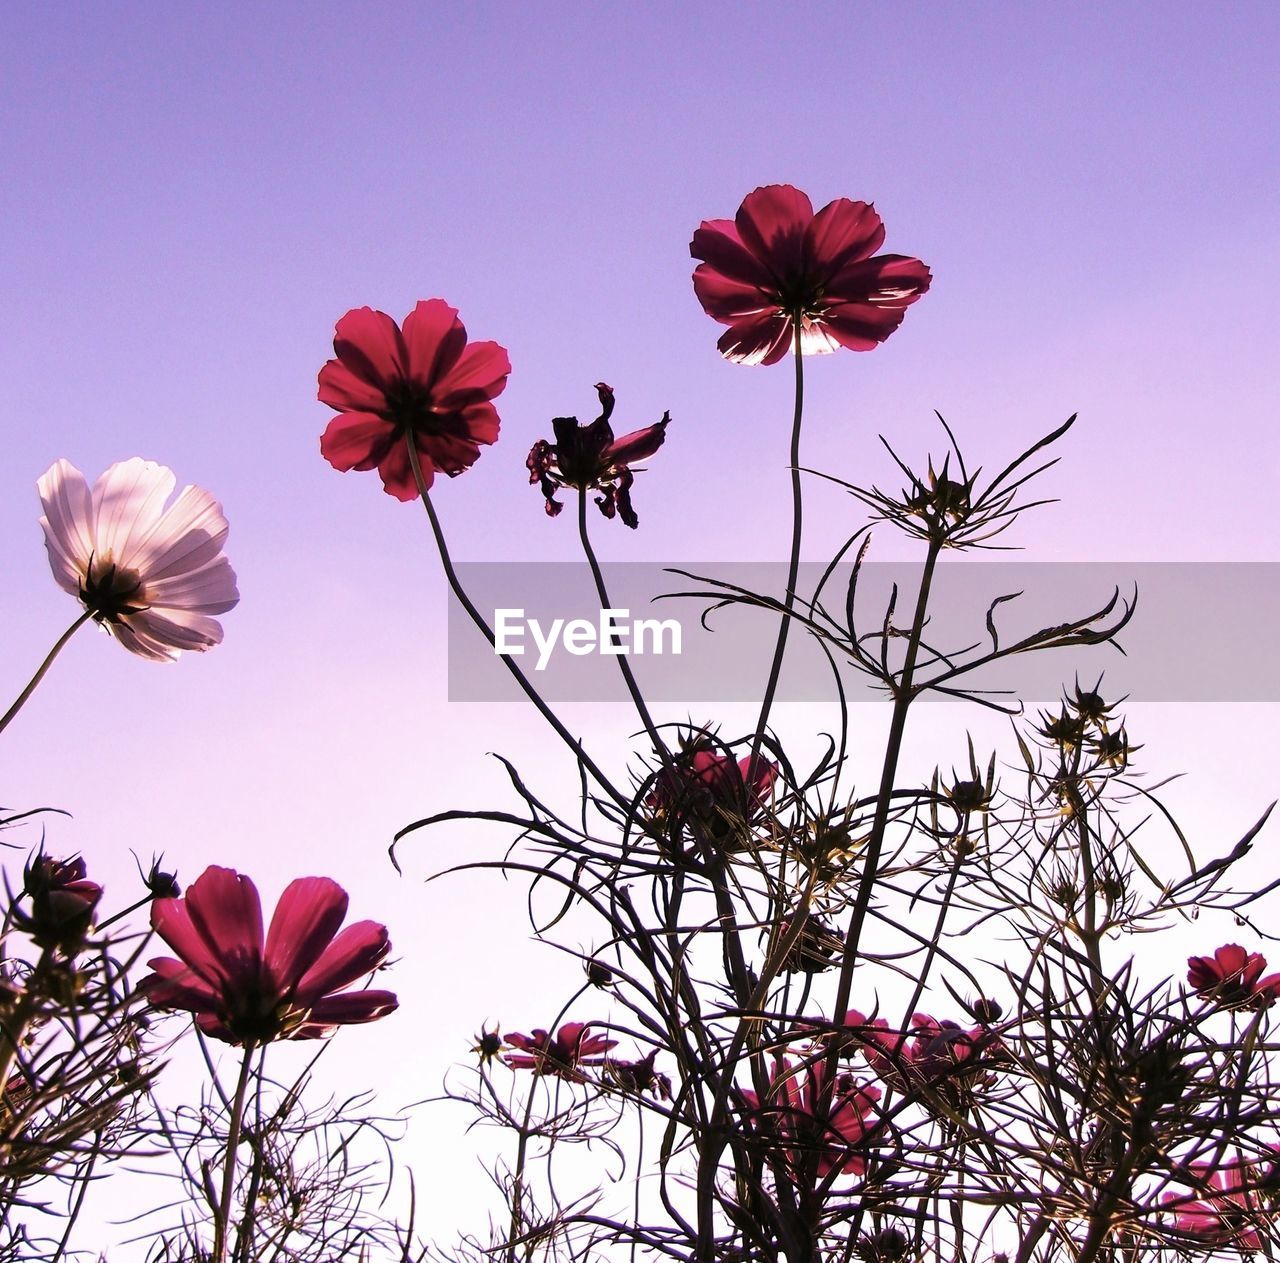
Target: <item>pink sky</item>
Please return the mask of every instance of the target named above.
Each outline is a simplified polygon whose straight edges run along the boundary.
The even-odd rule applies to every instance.
[[[395,828],[450,805],[487,806],[501,790],[493,749],[567,793],[572,778],[523,709],[446,704],[443,583],[420,510],[385,497],[374,475],[338,475],[319,458],[315,379],[340,314],[365,303],[402,317],[418,298],[446,297],[477,339],[499,340],[513,359],[500,443],[436,496],[457,556],[474,560],[573,558],[572,522],[546,520],[523,460],[554,414],[594,415],[594,381],[615,385],[620,431],[673,414],[669,442],[636,489],[642,527],[595,532],[606,560],[755,560],[784,557],[790,372],[724,364],[689,284],[688,238],[701,219],[728,216],[756,184],[791,181],[814,196],[872,199],[886,221],[888,250],[923,257],[935,284],[884,348],[811,362],[804,462],[862,481],[894,481],[876,432],[914,460],[937,444],[936,406],[980,464],[1000,462],[1077,410],[1082,418],[1044,489],[1063,500],[1024,524],[1027,560],[1280,560],[1275,366],[1280,10],[1268,3],[1081,6],[970,5],[432,6],[403,4],[137,5],[9,8],[0,65],[1,347],[8,423],[0,529],[5,695],[13,696],[76,610],[50,578],[37,524],[36,478],[61,455],[91,476],[131,454],[162,461],[223,500],[242,597],[219,650],[166,668],[131,659],[104,636],[81,632],[0,746],[5,805],[65,807],[75,819],[47,824],[51,850],[81,850],[124,900],[134,851],[165,851],[187,881],[215,860],[251,871],[272,894],[299,872],[327,872],[353,890],[352,915],[384,918],[397,945],[401,1014],[348,1040],[353,1065],[380,1064],[394,1100],[427,1096],[485,1018],[520,1030],[546,1021],[519,1006],[548,957],[528,950],[519,893],[492,880],[422,887],[419,878],[451,861],[497,852],[505,839],[473,830],[418,844],[402,879],[383,856]],[[1274,708],[1147,707],[1135,725],[1154,773],[1200,769],[1177,801],[1208,830],[1207,850],[1240,834],[1275,794],[1273,755]],[[861,521],[834,490],[813,488],[806,556],[819,560]],[[917,769],[961,758],[965,715],[939,706],[912,739]],[[608,758],[625,757],[632,716],[587,706],[570,713]],[[801,743],[820,721],[789,709],[778,720]]]

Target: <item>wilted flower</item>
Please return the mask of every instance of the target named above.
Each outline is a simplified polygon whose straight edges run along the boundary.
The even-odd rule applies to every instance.
[[[63,458],[54,463],[37,482],[44,513],[41,520],[52,570],[58,585],[81,601],[87,611],[128,650],[151,660],[174,660],[182,650],[204,650],[222,641],[222,628],[213,616],[227,612],[239,602],[235,576],[222,550],[229,528],[220,506],[207,491],[189,485],[165,508],[177,482],[172,471],[153,462],[135,458],[111,465],[90,490],[83,475]]]
[[[827,353],[842,347],[867,351],[885,340],[901,324],[906,308],[930,287],[930,270],[918,259],[894,255],[873,256],[886,236],[879,215],[868,203],[837,198],[815,214],[808,196],[788,184],[760,187],[745,198],[734,220],[705,220],[691,241],[691,255],[703,261],[693,272],[695,293],[709,316],[730,327],[717,346],[728,359],[750,364],[778,362],[793,348],[798,321],[801,354]]]
[[[504,1060],[512,1069],[532,1069],[536,1075],[552,1075],[573,1082],[586,1081],[578,1067],[602,1065],[605,1061],[604,1054],[617,1045],[617,1041],[598,1035],[588,1035],[589,1023],[572,1022],[562,1025],[554,1038],[543,1028],[535,1028],[530,1036],[514,1032],[505,1038],[509,1046],[523,1051],[505,1054]]]
[[[400,328],[388,314],[365,307],[350,311],[336,323],[333,358],[320,369],[318,400],[343,414],[332,420],[321,438],[321,454],[339,471],[378,469],[388,494],[407,502],[419,493],[410,462],[408,442],[412,441],[419,457],[424,484],[430,488],[437,470],[456,477],[479,459],[480,447],[497,441],[500,421],[492,402],[503,390],[511,367],[506,350],[494,342],[467,343],[467,335],[456,310],[440,299],[419,302]]]
[[[562,488],[602,491],[595,502],[607,519],[618,515],[627,526],[634,528],[639,524],[629,496],[634,477],[631,465],[654,455],[664,442],[669,413],[655,424],[615,439],[609,421],[615,404],[613,389],[603,382],[596,385],[602,410],[598,419],[582,427],[575,417],[556,417],[552,422],[556,443],[540,440],[534,444],[526,461],[531,484],[540,483],[548,516],[558,516],[563,506],[553,497]]]
[[[32,937],[38,946],[71,954],[81,947],[92,924],[94,913],[103,893],[100,885],[87,879],[85,862],[79,856],[61,861],[39,853],[28,863],[24,871],[24,893],[31,901],[29,913],[18,908],[14,912],[15,923]]]
[[[289,884],[279,900],[264,941],[260,894],[250,879],[226,868],[211,866],[188,887],[184,898],[156,899],[151,906],[151,926],[182,959],[157,958],[147,962],[154,971],[138,987],[155,1007],[188,1010],[204,1034],[236,1045],[257,1045],[281,1038],[307,1039],[327,1037],[338,1025],[373,1021],[392,1012],[398,1003],[393,993],[381,990],[344,990],[384,962],[391,948],[385,927],[372,921],[356,922],[338,932],[347,912],[348,896],[336,882],[322,877],[299,878]]]
[[[1165,1193],[1161,1200],[1173,1211],[1178,1230],[1208,1242],[1233,1245],[1241,1250],[1252,1251],[1262,1249],[1265,1226],[1275,1218],[1274,1212],[1266,1208],[1260,1191],[1263,1186],[1274,1187],[1276,1166],[1266,1167],[1255,1163],[1231,1162],[1216,1169],[1206,1164],[1191,1164],[1189,1170],[1194,1179],[1215,1191],[1202,1200],[1189,1200],[1179,1193]]]
[[[794,1180],[802,1173],[807,1158],[816,1154],[816,1175],[820,1180],[833,1172],[863,1174],[866,1168],[867,1137],[872,1126],[868,1121],[881,1092],[876,1087],[859,1085],[849,1073],[838,1073],[827,1107],[821,1105],[829,1063],[820,1058],[804,1069],[780,1055],[776,1058],[767,1100],[762,1104],[754,1091],[742,1090],[754,1122],[777,1135],[784,1148],[785,1167]]]
[[[1266,958],[1258,953],[1246,953],[1244,948],[1236,944],[1227,944],[1217,949],[1212,957],[1189,957],[1188,982],[1202,998],[1215,1000],[1223,1008],[1264,1008],[1280,997],[1280,973],[1261,977],[1266,965]]]

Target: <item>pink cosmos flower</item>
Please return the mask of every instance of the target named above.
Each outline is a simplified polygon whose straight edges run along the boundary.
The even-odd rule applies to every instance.
[[[1264,1008],[1280,997],[1280,972],[1261,978],[1266,965],[1266,958],[1258,953],[1248,953],[1238,944],[1227,944],[1217,949],[1212,957],[1189,957],[1188,982],[1202,998],[1216,1000],[1223,1008]]]
[[[505,1037],[507,1045],[523,1051],[504,1055],[505,1064],[514,1069],[532,1069],[535,1075],[552,1075],[573,1082],[585,1082],[578,1067],[603,1065],[606,1059],[603,1055],[616,1046],[618,1041],[598,1035],[588,1035],[589,1023],[572,1022],[562,1025],[554,1038],[543,1028],[535,1028],[530,1036],[513,1032]]]
[[[1275,1217],[1266,1207],[1262,1190],[1275,1188],[1276,1168],[1274,1163],[1269,1167],[1254,1163],[1230,1162],[1216,1169],[1207,1164],[1190,1164],[1189,1171],[1198,1183],[1208,1185],[1212,1192],[1205,1199],[1189,1200],[1181,1193],[1164,1193],[1161,1200],[1174,1212],[1176,1227],[1183,1232],[1207,1242],[1232,1245],[1245,1252],[1262,1249],[1265,1228]]]
[[[828,1069],[826,1060],[818,1059],[806,1068],[797,1067],[788,1058],[777,1056],[767,1101],[762,1105],[754,1091],[742,1090],[754,1121],[777,1136],[784,1147],[785,1165],[792,1178],[800,1177],[807,1157],[816,1153],[816,1175],[820,1180],[832,1173],[865,1173],[868,1135],[874,1124],[869,1122],[880,1094],[878,1087],[858,1085],[850,1073],[838,1074],[829,1104],[824,1112],[820,1107],[823,1086]]]
[[[51,567],[57,584],[81,601],[87,611],[129,651],[154,661],[174,660],[182,650],[205,650],[222,641],[222,628],[215,618],[239,603],[235,575],[222,551],[229,529],[220,505],[204,490],[189,485],[166,507],[177,482],[171,469],[135,457],[111,466],[90,490],[81,472],[60,458],[37,482],[44,513],[41,520]]]
[[[872,350],[900,325],[907,307],[928,290],[932,274],[919,259],[896,255],[874,255],[886,236],[879,216],[867,202],[836,199],[815,214],[808,196],[788,184],[758,188],[745,198],[734,220],[705,220],[692,238],[691,255],[703,261],[693,272],[694,290],[708,315],[729,327],[717,345],[727,359],[748,364],[775,364],[793,348],[799,321],[801,354],[827,353],[837,349]]]
[[[609,421],[614,405],[614,390],[603,382],[596,385],[602,408],[600,416],[587,426],[580,426],[576,417],[556,417],[552,422],[556,440],[554,445],[545,440],[536,441],[527,458],[531,484],[540,483],[548,516],[558,516],[563,506],[554,498],[558,490],[564,487],[604,492],[595,502],[608,520],[618,514],[626,525],[634,529],[639,524],[629,496],[634,477],[630,466],[655,454],[664,441],[670,413],[665,413],[659,422],[615,440]]]
[[[710,814],[718,810],[736,815],[755,814],[770,796],[779,766],[757,753],[754,761],[748,756],[735,760],[730,753],[715,749],[707,741],[696,741],[679,753],[674,771],[659,774],[650,805],[687,812],[692,810],[701,814]]]
[[[927,1087],[942,1092],[955,1104],[963,1098],[965,1090],[981,1080],[993,1064],[1007,1059],[1008,1052],[997,1036],[980,1025],[964,1031],[955,1021],[939,1021],[926,1014],[914,1013],[909,1031],[891,1030],[886,1019],[869,1020],[855,1009],[846,1014],[845,1026],[868,1063],[884,1081],[904,1091]]]
[[[147,962],[153,971],[138,987],[155,1007],[191,1011],[204,1034],[237,1045],[258,1045],[282,1038],[307,1039],[327,1037],[338,1025],[368,1022],[385,1016],[399,1007],[395,995],[385,990],[345,990],[384,962],[391,948],[385,927],[372,921],[356,922],[338,932],[347,912],[348,896],[329,878],[307,877],[292,881],[279,900],[264,941],[262,911],[258,891],[250,879],[226,868],[211,866],[187,888],[183,898],[157,899],[151,905],[151,926],[182,959],[156,958]]]
[[[330,422],[321,439],[321,454],[339,471],[378,469],[387,493],[405,502],[417,498],[418,491],[409,459],[408,440],[414,442],[426,486],[431,487],[436,470],[454,477],[475,464],[482,446],[496,442],[501,422],[491,401],[503,391],[511,367],[506,350],[494,342],[467,343],[467,334],[454,308],[438,298],[419,302],[400,328],[388,314],[365,307],[350,311],[337,322],[334,341],[335,359],[328,360],[319,373],[318,400],[342,414]]]

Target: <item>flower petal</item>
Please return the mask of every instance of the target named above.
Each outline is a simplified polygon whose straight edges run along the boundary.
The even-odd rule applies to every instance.
[[[361,921],[348,926],[335,937],[315,963],[298,982],[294,997],[295,1003],[313,1008],[320,997],[348,986],[371,972],[385,960],[390,951],[390,940],[385,926],[372,921]]]
[[[398,1009],[398,999],[394,993],[384,990],[364,990],[323,997],[311,1007],[307,1021],[303,1026],[326,1026],[365,1023],[380,1019]],[[300,1036],[295,1033],[294,1038],[315,1036]]]
[[[812,205],[807,195],[790,185],[771,185],[758,188],[745,198],[735,218],[735,224],[743,244],[767,266],[772,274],[780,279],[796,277],[803,266],[806,234],[814,216]]]
[[[727,220],[704,221],[694,234],[690,246],[691,256],[704,262],[694,273],[703,272],[720,275],[730,282],[760,290],[772,288],[777,282],[768,267],[745,245],[734,223]]]
[[[134,458],[111,465],[96,482],[93,490],[95,552],[98,558],[110,557],[120,568],[134,569],[139,545],[149,537],[161,520],[165,502],[173,492],[176,481],[172,471],[151,461]]]
[[[338,411],[380,412],[386,405],[386,397],[379,385],[359,376],[339,360],[333,359],[326,362],[318,376],[318,389],[317,396],[320,402]]]
[[[406,442],[398,441],[392,445],[377,467],[387,493],[404,503],[418,498],[419,493],[410,462]],[[419,439],[418,448],[422,456],[420,463],[424,484],[429,489],[433,485],[435,468],[429,454],[422,451],[422,443]]]
[[[496,342],[487,341],[470,344],[449,371],[436,382],[433,392],[433,405],[442,410],[457,410],[468,404],[490,400],[500,394],[505,388],[511,368],[508,352]]]
[[[184,898],[190,922],[222,965],[231,986],[257,986],[261,978],[263,927],[260,899],[255,885],[248,877],[226,868],[211,866],[188,887]]]
[[[438,380],[452,369],[462,355],[467,342],[466,330],[458,318],[458,311],[441,299],[420,301],[404,321],[403,337],[407,352],[405,375],[434,392]]]
[[[366,307],[351,310],[338,321],[335,329],[334,348],[339,361],[357,378],[370,383],[383,392],[393,382],[406,376],[407,353],[401,333],[395,322],[388,314]]]
[[[694,270],[693,279],[695,294],[707,314],[722,323],[730,323],[742,317],[765,312],[780,312],[777,296],[754,284],[742,282],[725,276],[703,264]]]
[[[92,524],[93,517],[92,498],[83,474],[61,457],[36,482],[44,513],[40,521],[43,529],[50,563],[55,580],[65,591],[78,596],[81,579],[87,571],[90,558],[94,550]]]
[[[884,243],[885,231],[881,218],[869,203],[839,197],[817,212],[807,231],[807,248],[814,267],[825,275],[834,275],[848,262],[869,258]]]
[[[266,940],[265,964],[282,991],[290,991],[319,959],[339,930],[347,912],[348,895],[336,882],[323,876],[295,879],[283,892],[272,917]]]
[[[341,471],[366,470],[377,467],[397,440],[394,425],[380,417],[371,413],[349,412],[331,420],[320,440],[321,455],[335,468]]]
[[[746,364],[773,364],[784,358],[790,350],[793,336],[793,322],[776,311],[771,311],[736,322],[718,341],[717,346],[722,355],[729,360]]]

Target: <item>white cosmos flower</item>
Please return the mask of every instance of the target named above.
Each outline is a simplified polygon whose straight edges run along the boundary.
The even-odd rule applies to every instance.
[[[59,586],[79,599],[91,616],[132,652],[152,660],[174,660],[182,650],[204,650],[222,641],[222,628],[214,616],[234,608],[239,598],[234,571],[221,551],[229,530],[220,505],[207,491],[189,485],[166,507],[177,481],[171,469],[136,457],[110,466],[90,490],[82,473],[63,458],[56,461],[37,483],[44,512],[41,520],[53,575]]]

